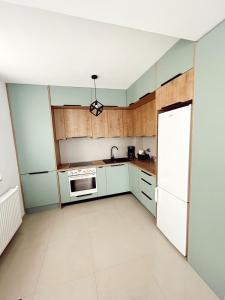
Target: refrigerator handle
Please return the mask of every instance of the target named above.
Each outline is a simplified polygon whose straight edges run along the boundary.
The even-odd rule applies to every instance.
[[[158,198],[158,187],[156,187],[155,190],[155,201],[157,204]]]

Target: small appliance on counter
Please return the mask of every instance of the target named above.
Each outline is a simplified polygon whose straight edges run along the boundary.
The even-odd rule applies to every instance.
[[[141,160],[150,160],[150,156],[147,152],[147,150],[139,150],[138,155],[138,159]]]
[[[131,160],[135,159],[135,146],[128,146],[128,159]]]

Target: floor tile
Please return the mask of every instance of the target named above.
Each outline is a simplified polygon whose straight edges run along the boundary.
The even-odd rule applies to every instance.
[[[40,247],[32,247],[25,249],[20,249],[17,251],[12,253],[8,256],[7,269],[0,269],[0,291],[1,299],[8,300],[13,300],[27,296],[32,295],[35,289],[42,264],[44,256],[45,251],[43,247],[39,246]]]
[[[62,237],[61,241],[58,240],[49,244],[45,257],[41,271],[38,283],[38,288],[55,286],[57,284],[63,283],[71,280],[78,279],[88,276],[93,274],[94,270],[93,267],[93,263],[90,242],[88,238],[72,239],[64,238]]]
[[[99,300],[127,300],[134,299],[147,300],[151,299],[157,300],[161,300],[165,299],[156,281],[152,275],[150,270],[146,266],[144,259],[140,258],[141,259],[132,260],[123,264],[116,266],[100,271],[96,273],[97,281],[97,288],[99,295]]]
[[[33,300],[88,300],[98,300],[97,296],[95,280],[94,277],[89,277],[87,278],[83,278],[79,280],[70,281],[65,283],[58,284],[50,287],[37,290],[34,296]]]
[[[84,300],[200,300],[214,300],[218,299],[182,256],[168,241],[156,226],[155,219],[131,194],[82,203],[48,211],[25,216],[21,227],[0,258],[0,300],[15,300],[21,297],[25,300],[69,300],[73,299]]]

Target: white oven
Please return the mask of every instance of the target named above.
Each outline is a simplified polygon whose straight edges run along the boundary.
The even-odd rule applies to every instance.
[[[97,191],[96,172],[96,168],[90,168],[86,169],[77,169],[69,171],[68,170],[68,174],[70,189],[70,196],[81,196],[96,193]]]

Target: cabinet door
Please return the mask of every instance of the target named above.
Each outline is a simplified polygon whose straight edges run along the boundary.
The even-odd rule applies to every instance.
[[[159,110],[164,107],[171,105],[178,102],[183,102],[194,99],[193,98],[194,82],[194,71],[195,70],[191,69],[177,78],[168,83],[160,88],[156,90],[156,104],[157,110]]]
[[[60,195],[61,203],[66,203],[71,201],[70,198],[70,188],[69,184],[68,173],[65,171],[61,171],[63,172],[58,172],[59,181],[60,191]]]
[[[133,136],[134,132],[133,123],[133,111],[131,110],[124,110],[122,111],[123,119],[123,136],[125,136],[129,137]]]
[[[48,90],[46,86],[42,86],[17,84],[7,84],[10,105],[12,114],[12,118],[16,141],[20,173],[23,174],[34,172],[49,171],[56,169],[55,155],[52,120],[48,96]]]
[[[97,99],[105,106],[114,106],[125,107],[126,105],[126,90],[118,89],[111,89],[97,88]],[[94,99],[94,89],[92,89],[92,99]]]
[[[48,172],[46,173],[37,173],[32,175],[30,174],[21,175],[21,180],[23,192],[23,196],[25,204],[25,208],[32,208],[59,203],[59,196],[57,176],[56,172]]]
[[[129,182],[128,165],[126,164],[122,164],[124,165],[114,165],[107,167],[106,168],[107,189],[107,195],[121,193],[129,191]]]
[[[158,88],[163,83],[172,78],[178,74],[183,73],[187,71],[192,68],[193,68],[194,62],[194,43],[186,40],[180,40],[157,62],[157,82],[156,87]]]
[[[106,177],[106,168],[104,167],[98,167],[97,170],[97,193],[99,197],[103,196],[107,194]]]
[[[138,200],[140,197],[140,192],[139,175],[139,169],[137,167],[130,164],[129,167],[129,180],[130,190],[136,197]]]
[[[156,106],[156,102],[157,101],[153,100],[147,103],[148,104],[143,105],[143,124],[144,136],[152,136],[156,135],[156,130],[157,126],[156,125],[157,121]]]
[[[66,137],[65,122],[64,113],[64,109],[54,109],[53,112],[54,127],[55,135],[56,140],[65,139]]]
[[[91,123],[91,115],[88,109],[65,109],[64,112],[65,122],[66,136],[67,138],[80,137],[88,137],[92,136]]]
[[[134,125],[134,136],[140,137],[145,135],[144,130],[144,121],[143,119],[145,114],[144,109],[144,105],[137,108],[133,111]]]
[[[72,87],[52,86],[50,88],[51,105],[60,105],[58,106],[67,105],[78,105],[89,106],[91,101],[91,88]]]
[[[108,137],[119,137],[123,136],[123,123],[122,114],[122,110],[107,110],[108,131]]]
[[[108,130],[107,115],[107,111],[103,110],[103,112],[98,116],[91,115],[92,130],[92,134],[93,138],[98,138],[107,137],[108,135]]]

